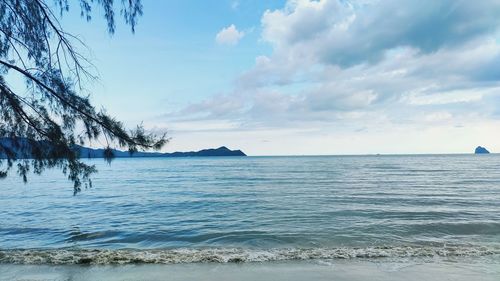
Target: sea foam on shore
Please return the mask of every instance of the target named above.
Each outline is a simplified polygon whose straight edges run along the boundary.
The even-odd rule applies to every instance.
[[[388,247],[346,248],[311,248],[307,249],[295,248],[253,249],[232,248],[180,249],[132,250],[86,249],[60,249],[38,250],[0,250],[0,263],[7,264],[50,264],[54,265],[81,264],[106,265],[111,264],[171,264],[194,263],[236,263],[282,261],[315,260],[348,259],[406,258],[466,257],[476,257],[500,255],[500,249],[483,247],[467,246],[396,246]]]

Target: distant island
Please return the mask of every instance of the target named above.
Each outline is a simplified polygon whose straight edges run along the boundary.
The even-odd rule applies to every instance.
[[[220,147],[215,149],[204,149],[199,151],[181,152],[166,153],[156,152],[135,152],[131,154],[129,151],[123,151],[115,149],[111,149],[116,158],[145,157],[211,157],[234,156],[248,156],[240,150],[231,150],[224,146]],[[78,145],[75,145],[74,149],[79,154],[80,158],[104,158],[105,149],[98,149],[90,148]],[[12,149],[13,145],[12,139],[6,138],[0,138],[0,146],[6,147]],[[18,158],[31,158],[20,151],[16,152]],[[22,138],[21,142],[25,147],[28,146],[28,140]],[[5,152],[4,154],[0,148],[0,159],[5,159],[6,157]]]
[[[248,156],[240,150],[231,150],[224,146],[214,149],[204,149],[199,151],[181,152],[166,153],[152,152],[135,152],[131,154],[127,151],[122,151],[113,149],[113,153],[116,158],[137,157],[211,157],[234,156]],[[78,145],[77,149],[81,158],[104,158],[104,149],[95,149],[79,146]]]
[[[475,154],[489,154],[490,152],[485,148],[481,146],[478,146],[475,150]]]

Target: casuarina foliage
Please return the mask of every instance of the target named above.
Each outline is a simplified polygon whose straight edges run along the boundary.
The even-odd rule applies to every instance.
[[[140,150],[158,150],[168,141],[164,134],[160,136],[146,132],[141,125],[132,130],[125,129],[124,124],[107,114],[104,109],[98,109],[90,103],[85,86],[97,79],[93,65],[83,53],[88,48],[79,38],[65,31],[58,20],[71,9],[78,9],[83,20],[91,21],[94,10],[102,10],[107,24],[107,29],[110,34],[114,34],[116,18],[118,14],[134,32],[138,17],[142,15],[142,5],[140,0],[121,0],[118,4],[111,0],[0,0],[0,141],[0,178],[5,177],[15,170],[27,182],[30,171],[38,175],[48,168],[60,168],[73,183],[75,192],[79,192],[82,186],[91,186],[91,176],[96,170],[93,166],[80,161],[75,145],[94,142],[105,143],[107,160],[113,158],[113,147],[125,148],[132,152]]]

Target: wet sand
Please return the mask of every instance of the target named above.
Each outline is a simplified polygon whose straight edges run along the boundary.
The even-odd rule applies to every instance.
[[[498,281],[500,274],[500,263],[495,260],[483,260],[479,262],[471,260],[455,261],[422,262],[412,261],[403,262],[379,261],[340,261],[329,262],[322,261],[310,262],[262,263],[228,264],[189,264],[167,265],[120,265],[116,266],[68,265],[61,266],[45,265],[12,265],[6,264],[0,265],[0,280],[5,281],[21,280],[26,281],[55,281],[70,280],[74,281],[93,280],[106,280],[110,281],[121,280],[204,280],[208,281],[243,280],[275,280],[347,280],[351,281],[366,280],[402,280],[409,281],[424,280],[428,281],[437,280],[485,280]]]

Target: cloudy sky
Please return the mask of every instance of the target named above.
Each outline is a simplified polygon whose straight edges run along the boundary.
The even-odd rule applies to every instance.
[[[165,151],[194,150],[225,145],[255,155],[356,154],[387,153],[468,153],[480,144],[494,151],[500,151],[500,15],[500,1],[436,0],[288,0],[251,1],[239,0],[204,1],[184,0],[157,1],[144,0],[144,14],[134,35],[123,25],[112,38],[106,34],[105,25],[98,19],[89,24],[79,19],[67,18],[63,20],[69,31],[78,34],[92,49],[92,59],[99,71],[100,82],[90,88],[93,101],[130,125],[142,122],[147,128],[160,132],[167,130],[172,139]]]

